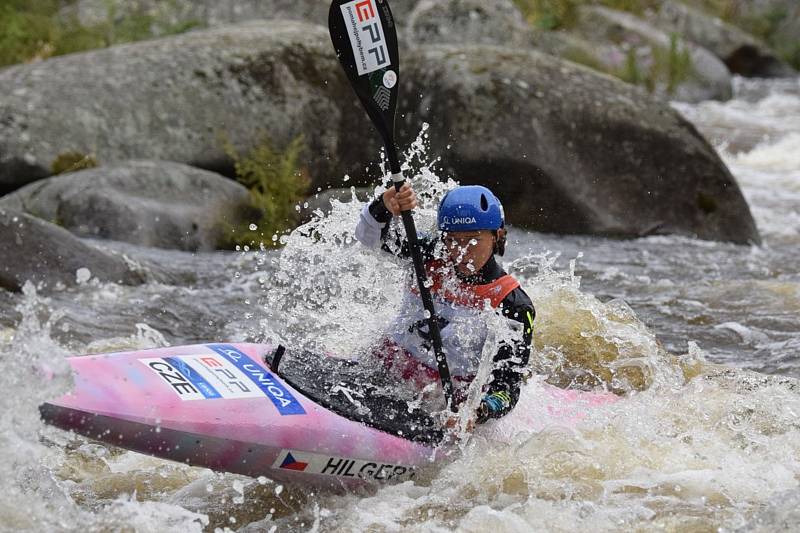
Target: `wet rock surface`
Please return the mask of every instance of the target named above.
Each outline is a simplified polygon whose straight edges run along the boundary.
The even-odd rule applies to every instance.
[[[661,3],[658,9],[650,13],[649,21],[667,33],[680,35],[684,38],[709,50],[722,60],[732,73],[748,77],[783,77],[796,75],[792,68],[779,58],[767,45],[751,35],[717,18],[705,14],[682,3],[668,0]]]
[[[0,288],[18,292],[27,280],[50,288],[60,285],[68,286],[87,282],[91,279],[128,285],[137,285],[145,282],[145,274],[141,269],[124,258],[96,248],[82,241],[64,229],[26,214],[0,207],[0,255],[3,259],[0,265]]]
[[[241,223],[252,211],[249,191],[238,183],[215,173],[172,162],[139,160],[61,175],[36,182],[0,199],[0,207],[15,209],[55,223],[79,236],[117,240],[141,245],[190,251],[212,250],[223,244],[225,228]]]
[[[353,138],[373,138],[332,50],[325,27],[287,21],[269,21],[220,28],[56,58],[30,65],[19,65],[0,71],[0,171],[0,193],[49,175],[52,162],[63,152],[91,154],[102,164],[140,158],[170,160],[210,169],[230,169],[232,163],[222,147],[226,137],[238,151],[252,147],[266,132],[278,148],[302,134],[307,148],[303,160],[314,177],[342,176],[339,154],[350,153],[363,160],[363,143],[342,143]]]
[[[521,13],[511,0],[499,0],[489,3],[478,0],[421,0],[408,16],[408,26],[405,32],[406,41],[416,46],[428,44],[489,44],[513,47],[531,47],[533,32]]]
[[[408,136],[422,120],[429,122],[433,153],[441,154],[443,168],[466,184],[479,183],[494,187],[506,207],[509,222],[536,231],[560,233],[584,233],[626,237],[670,233],[741,243],[759,242],[759,236],[748,207],[733,177],[708,143],[677,112],[628,85],[542,54],[488,46],[459,47],[439,46],[416,52],[408,61],[402,127]]]
[[[631,14],[599,6],[582,6],[579,10],[578,25],[573,34],[590,43],[586,50],[598,50],[591,55],[610,71],[627,72],[626,76],[648,78],[653,93],[667,99],[694,102],[712,99],[727,100],[732,95],[731,76],[725,64],[705,48],[678,38],[677,33],[665,32]]]

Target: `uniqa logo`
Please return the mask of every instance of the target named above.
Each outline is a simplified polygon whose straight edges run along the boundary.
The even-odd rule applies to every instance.
[[[448,217],[444,217],[444,223],[447,224],[461,225],[468,224],[475,224],[477,220],[473,217],[458,217],[452,218]]]
[[[306,415],[305,411],[301,404],[273,376],[259,365],[255,364],[250,357],[233,346],[221,344],[220,345],[210,344],[206,346],[222,356],[234,365],[241,371],[265,393],[277,408],[281,415]]]

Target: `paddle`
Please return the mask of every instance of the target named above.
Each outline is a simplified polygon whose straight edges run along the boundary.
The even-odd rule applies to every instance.
[[[399,89],[399,56],[395,24],[387,0],[333,0],[329,14],[329,28],[334,48],[345,72],[367,113],[383,139],[395,188],[399,191],[405,181],[402,173],[394,138],[395,115]],[[452,399],[453,388],[446,356],[443,351],[440,331],[424,268],[423,260],[411,211],[403,211],[401,215],[410,248],[418,285],[424,308],[428,314],[429,331],[448,408],[455,411]]]

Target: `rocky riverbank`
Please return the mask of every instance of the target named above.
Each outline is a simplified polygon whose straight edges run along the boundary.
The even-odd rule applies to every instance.
[[[540,15],[518,2],[500,1],[491,8],[473,0],[394,2],[403,47],[399,135],[403,147],[414,139],[425,121],[432,152],[447,175],[463,182],[491,185],[506,204],[509,223],[535,231],[630,237],[657,234],[676,234],[746,244],[761,241],[752,216],[733,177],[705,139],[666,102],[665,98],[704,99],[729,97],[731,73],[784,76],[793,70],[762,41],[689,6],[667,1],[634,15],[576,1],[555,32],[530,24]],[[298,165],[311,182],[310,192],[377,183],[380,146],[337,63],[324,25],[327,1],[169,4],[143,1],[124,4],[173,24],[200,17],[205,29],[0,69],[0,191],[11,194],[0,200],[0,206],[58,225],[81,237],[105,238],[174,249],[207,250],[223,245],[225,227],[244,222],[254,211],[246,190],[229,179],[234,173],[230,150],[247,151],[265,135],[281,147],[301,138],[304,147]],[[70,153],[98,162],[100,167],[53,178],[55,163]],[[89,24],[100,8],[85,0],[60,15]],[[643,77],[628,83],[607,74],[620,74],[620,67]],[[291,20],[235,21],[274,16]]]

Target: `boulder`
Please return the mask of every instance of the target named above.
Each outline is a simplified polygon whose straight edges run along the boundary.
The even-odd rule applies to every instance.
[[[710,51],[723,61],[731,72],[747,77],[783,77],[796,75],[793,69],[780,59],[768,46],[751,35],[734,26],[682,3],[670,0],[661,1],[658,9],[649,12],[648,18],[651,23],[667,33],[677,33],[687,40],[695,43]]]
[[[513,47],[530,47],[532,40],[532,30],[522,14],[511,0],[496,0],[490,3],[480,0],[421,0],[411,12],[408,18],[408,25],[405,33],[407,42],[412,46],[424,44],[492,44]]]
[[[763,36],[777,53],[792,64],[795,69],[800,68],[800,3],[796,0],[729,0],[728,12],[733,14],[734,21],[750,32]]]
[[[240,153],[251,148],[267,133],[276,147],[284,146],[301,134],[307,147],[303,160],[311,174],[323,186],[331,176],[340,176],[349,170],[340,164],[345,153],[349,161],[364,160],[367,154],[374,155],[377,144],[365,144],[362,140],[375,138],[333,52],[326,27],[287,21],[272,21],[219,28],[55,58],[33,64],[12,66],[0,72],[0,193],[49,175],[52,162],[65,151],[91,154],[104,165],[132,159],[165,159],[213,170],[231,171],[231,162],[222,145],[225,136]]]
[[[487,46],[433,46],[415,51],[406,61],[399,126],[403,143],[412,139],[423,121],[430,123],[431,156],[441,156],[444,173],[466,184],[484,184],[494,188],[505,206],[509,223],[541,232],[580,233],[627,237],[671,233],[739,243],[756,243],[761,241],[749,209],[736,182],[717,154],[690,123],[667,105],[622,82],[538,52]]]
[[[69,286],[93,279],[128,285],[136,285],[145,282],[145,275],[124,258],[95,248],[75,237],[69,231],[29,215],[0,207],[0,258],[0,288],[19,292],[26,281],[53,287],[58,284]]]
[[[606,71],[621,73],[631,82],[646,85],[654,93],[665,98],[689,102],[697,102],[711,99],[726,100],[732,96],[732,78],[725,64],[708,50],[680,38],[678,33],[666,33],[631,14],[599,6],[586,5],[578,9],[577,25],[572,31],[591,44],[598,51],[592,56],[604,65]]]
[[[61,14],[66,19],[74,17],[82,24],[89,26],[137,16],[151,17],[156,22],[152,29],[156,35],[166,32],[173,28],[192,24],[203,27],[211,27],[260,19],[276,20],[281,19],[304,21],[322,25],[327,25],[330,0],[171,0],[167,1],[159,0],[80,0],[62,9]],[[402,0],[391,3],[392,11],[397,16],[406,16],[418,0]]]
[[[211,172],[173,162],[140,160],[65,174],[36,182],[0,199],[0,206],[21,211],[57,224],[79,236],[118,240],[140,245],[191,251],[203,251],[215,249],[223,243],[225,229],[245,221],[246,215],[252,214],[249,190],[234,181]]]

